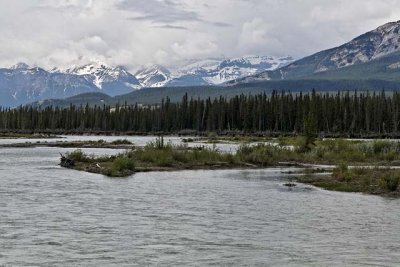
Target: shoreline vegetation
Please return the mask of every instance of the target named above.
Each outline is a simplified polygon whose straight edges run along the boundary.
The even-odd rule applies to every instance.
[[[400,165],[400,143],[396,141],[367,141],[336,139],[309,139],[305,137],[277,139],[275,144],[268,143],[248,144],[242,144],[235,153],[222,153],[215,149],[207,148],[188,148],[186,144],[180,145],[165,144],[164,139],[161,137],[143,147],[133,147],[125,152],[114,156],[97,157],[85,154],[80,150],[76,150],[63,156],[71,162],[62,167],[114,177],[127,177],[138,172],[212,169],[249,168],[254,169],[274,167],[296,166],[304,168],[304,172],[295,175],[295,181],[312,185],[329,190],[348,192],[359,192],[371,194],[396,197],[400,196],[400,169],[396,168]],[[314,166],[316,165],[329,165],[327,166]],[[293,182],[287,185],[293,186]]]
[[[13,131],[11,132],[0,132],[0,139],[51,139],[60,138],[60,136],[58,136],[52,133],[48,133],[24,132],[19,132]]]
[[[132,149],[134,146],[134,144],[128,140],[124,139],[119,139],[114,141],[108,142],[102,139],[95,141],[91,140],[87,141],[59,141],[53,142],[43,141],[18,143],[4,144],[0,144],[0,148],[22,148],[45,147],[49,147],[70,148],[97,148],[120,149]]]
[[[60,138],[65,135],[72,136],[113,136],[117,137],[132,136],[163,136],[167,137],[198,138],[208,138],[212,135],[217,136],[217,140],[231,140],[235,141],[248,140],[255,140],[266,139],[270,140],[276,138],[296,138],[304,132],[262,131],[256,132],[228,130],[218,131],[198,131],[192,130],[168,131],[151,131],[147,132],[139,131],[114,131],[92,130],[66,130],[58,129],[36,130],[8,130],[0,129],[0,139],[12,139],[16,138],[33,139],[39,139]],[[346,139],[400,139],[400,131],[398,132],[383,132],[379,133],[369,132],[362,132],[340,133],[320,132],[318,135],[319,138]]]

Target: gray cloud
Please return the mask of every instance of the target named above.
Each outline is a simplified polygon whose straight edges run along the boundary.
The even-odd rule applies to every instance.
[[[170,0],[163,0],[159,1],[155,0],[136,0],[134,1],[124,0],[117,5],[118,8],[122,10],[141,14],[128,18],[131,20],[145,20],[153,22],[157,22],[170,23],[182,21],[201,21],[199,15],[195,12],[186,10],[184,6]]]
[[[218,27],[232,27],[233,25],[228,23],[218,22],[208,22],[212,25]]]
[[[1,0],[0,5],[0,66],[6,66],[22,61],[50,68],[54,66],[66,67],[72,64],[83,64],[94,59],[105,61],[111,64],[121,64],[133,69],[141,65],[157,63],[172,65],[187,59],[225,56],[231,57],[249,54],[255,54],[302,57],[317,51],[339,45],[365,32],[373,29],[387,22],[400,20],[400,0],[387,0],[383,1],[369,0],[215,0],[106,0],[33,0],[27,1]]]
[[[183,30],[188,30],[188,28],[187,27],[174,25],[166,24],[167,25],[162,25],[152,26],[155,28],[168,29]]]

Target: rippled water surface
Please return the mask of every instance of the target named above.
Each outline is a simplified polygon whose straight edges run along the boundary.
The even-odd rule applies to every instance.
[[[84,136],[78,136],[71,135],[67,136],[58,136],[58,138],[44,139],[25,139],[27,138],[9,139],[8,138],[2,139],[0,137],[0,145],[24,143],[51,142],[60,142],[91,141],[95,141],[104,140],[108,142],[112,142],[118,140],[127,140],[131,142],[136,146],[144,146],[150,142],[154,142],[158,137],[154,136],[96,136],[92,135]],[[171,136],[165,136],[164,139],[165,143],[170,143],[174,145],[181,145],[183,144],[189,147],[206,147],[210,148],[217,149],[222,152],[228,152],[228,153],[236,151],[240,144],[234,143],[222,143],[212,144],[204,142],[194,141],[196,142],[184,143],[183,138],[179,137]]]
[[[290,191],[282,185],[288,178],[281,169],[259,170],[192,171],[162,173],[145,173],[122,179],[112,179],[98,175],[58,168],[59,152],[69,151],[61,148],[33,148],[27,149],[0,149],[0,263],[15,266],[164,266],[310,266],[400,266],[400,200],[371,196],[330,192],[301,185]],[[97,154],[110,154],[110,150],[88,148],[87,152]]]

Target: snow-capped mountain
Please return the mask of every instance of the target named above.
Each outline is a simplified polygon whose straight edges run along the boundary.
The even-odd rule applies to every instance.
[[[30,66],[25,63],[21,62],[18,63],[10,67],[10,69],[14,70],[23,69],[27,69],[31,68]]]
[[[112,67],[104,63],[100,62],[95,62],[83,66],[77,67],[75,66],[66,70],[56,70],[52,73],[62,73],[75,75],[83,77],[90,82],[100,90],[104,93],[113,96],[128,93],[134,90],[140,89],[141,87],[140,83],[135,76],[130,73],[124,68],[120,66]]]
[[[218,85],[234,79],[256,74],[268,70],[273,70],[293,62],[292,57],[285,57],[281,58],[264,56],[246,56],[241,58],[227,59],[212,59],[193,61],[180,67],[174,69],[170,71],[161,66],[154,66],[140,71],[135,75],[141,82],[142,85],[146,87],[154,87],[167,86],[167,87],[178,86]]]
[[[95,87],[83,77],[74,75],[59,73],[51,73],[39,67],[30,67],[22,62],[10,68],[6,68],[0,69],[0,106],[14,106],[42,99],[57,98],[63,98],[83,93],[96,91]]]
[[[192,86],[221,84],[226,81],[276,68],[291,62],[292,58],[281,58],[250,56],[236,59],[215,59],[192,61],[181,67],[175,68],[171,71],[164,67],[157,65],[140,70],[134,75],[121,66],[113,67],[101,62],[94,62],[81,66],[75,66],[65,69],[54,68],[48,71],[39,67],[31,67],[23,62],[8,68],[0,69],[0,106],[13,106],[50,98],[64,98],[83,93],[95,92],[104,93],[110,96],[126,94],[138,89],[150,87]]]
[[[223,61],[218,65],[217,69],[209,71],[210,76],[205,78],[205,79],[212,84],[219,84],[224,83],[228,81],[247,76],[257,74],[264,71],[276,69],[280,67],[285,66],[294,61],[291,57],[278,58],[262,56],[249,56],[244,58],[228,59]]]
[[[280,68],[274,71],[268,71],[231,82],[229,84],[234,84],[242,82],[247,82],[271,80],[281,80],[317,77],[327,77],[348,78],[355,74],[354,69],[359,69],[361,65],[369,63],[365,71],[371,70],[374,63],[381,65],[383,60],[389,60],[388,57],[393,57],[396,53],[400,52],[400,21],[385,24],[372,31],[366,33],[341,46],[327,50],[322,51],[294,62],[285,67]],[[385,69],[374,70],[374,73],[370,72],[374,77],[379,78],[376,74],[376,71],[385,72],[390,68],[389,64]],[[367,78],[371,77],[362,71],[363,76]],[[397,61],[390,64],[395,67]]]
[[[158,65],[155,65],[149,68],[144,68],[138,71],[135,75],[136,77],[139,81],[142,87],[162,87],[166,85],[171,79],[171,73],[169,70],[162,66]]]

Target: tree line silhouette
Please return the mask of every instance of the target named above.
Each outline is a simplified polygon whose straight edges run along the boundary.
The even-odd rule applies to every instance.
[[[305,130],[305,123],[311,119],[317,133],[327,136],[332,135],[364,136],[373,135],[398,135],[399,131],[400,92],[354,92],[318,93],[314,91],[307,93],[293,93],[273,91],[271,94],[241,95],[229,98],[221,97],[213,99],[194,99],[184,95],[180,102],[174,103],[167,98],[157,105],[118,105],[114,107],[106,106],[70,106],[66,108],[53,107],[37,108],[26,106],[15,108],[0,108],[0,131],[27,131],[38,132],[43,131],[54,132],[58,131],[79,132],[120,132],[143,133],[170,133],[189,132],[194,133],[215,132],[224,133],[235,132],[259,134],[303,134]]]

